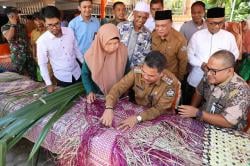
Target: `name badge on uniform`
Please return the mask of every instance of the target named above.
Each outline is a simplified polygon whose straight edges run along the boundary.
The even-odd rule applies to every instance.
[[[176,94],[175,93],[173,89],[169,89],[166,93],[166,94],[168,97],[172,97]]]
[[[218,103],[213,103],[211,108],[210,111],[210,112],[214,114],[215,113],[220,113],[224,107],[222,107],[224,106]]]

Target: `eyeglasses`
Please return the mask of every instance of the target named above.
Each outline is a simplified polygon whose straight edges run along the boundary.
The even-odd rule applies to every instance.
[[[232,66],[221,69],[216,69],[210,68],[206,65],[204,68],[204,71],[207,73],[209,73],[210,71],[211,75],[216,75],[216,73],[227,69],[231,68]]]
[[[46,27],[51,29],[55,27],[57,28],[60,27],[60,22],[58,22],[54,24],[50,24],[46,25]]]

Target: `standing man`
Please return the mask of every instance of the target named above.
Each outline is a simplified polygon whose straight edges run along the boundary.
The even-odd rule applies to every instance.
[[[119,23],[117,27],[118,27],[121,38],[121,42],[123,42],[128,48],[128,54],[130,66],[131,68],[139,64],[142,64],[144,60],[146,54],[150,51],[151,47],[151,35],[150,31],[146,28],[144,26],[145,23],[148,18],[150,10],[148,4],[142,1],[141,1],[137,3],[133,12],[134,16],[134,20],[132,21],[127,21]]]
[[[155,28],[155,13],[156,11],[160,11],[164,9],[164,7],[163,0],[151,0],[150,5],[150,10],[151,14],[147,20],[145,24],[145,27],[149,29],[151,33]]]
[[[180,31],[183,34],[187,40],[188,41],[189,41],[192,35],[197,31],[203,29],[207,27],[204,19],[206,7],[205,9],[205,3],[204,3],[201,1],[197,1],[193,3],[191,7],[191,12],[192,20],[186,22],[181,26]]]
[[[136,67],[133,69],[117,83],[113,86],[106,97],[105,110],[101,118],[101,122],[106,126],[111,126],[114,114],[113,109],[118,101],[120,96],[132,87],[135,93],[135,100],[137,104],[148,107],[149,108],[137,115],[133,115],[122,121],[119,128],[125,130],[133,127],[138,123],[145,121],[152,120],[174,109],[177,103],[179,98],[180,84],[176,77],[170,72],[166,68],[166,60],[164,56],[160,52],[156,51],[151,51],[146,57],[143,65]]]
[[[5,10],[5,14],[7,15],[9,22],[1,27],[1,31],[3,35],[7,40],[8,41],[11,53],[11,61],[14,67],[19,74],[24,75],[28,74],[32,79],[35,79],[35,63],[32,57],[30,47],[29,49],[28,35],[24,24],[20,23],[17,9],[13,7],[7,7]]]
[[[191,106],[187,105],[182,105],[178,107],[179,113],[182,117],[195,117],[210,124],[215,125],[221,127],[231,128],[239,130],[243,130],[247,124],[247,120],[248,108],[250,108],[250,89],[247,83],[239,76],[234,72],[235,56],[230,52],[226,50],[221,50],[216,52],[209,58],[208,63],[204,67],[205,74],[202,80],[199,84],[197,88],[191,104]],[[201,106],[202,107],[198,108],[203,98],[204,101]]]
[[[72,28],[78,44],[78,46],[83,56],[87,50],[90,46],[94,38],[94,37],[98,30],[100,26],[100,23],[98,19],[92,16],[91,17],[92,9],[92,0],[79,0],[79,3],[78,10],[81,12],[79,16],[75,17],[74,19],[70,21],[68,27]]]
[[[239,55],[239,51],[236,43],[235,38],[231,33],[222,29],[224,23],[225,9],[223,8],[216,7],[208,10],[207,13],[207,21],[206,19],[207,28],[194,33],[189,42],[188,47],[188,57],[189,63],[192,67],[191,71],[187,79],[188,85],[189,98],[191,99],[196,87],[197,87],[203,76],[204,72],[204,67],[208,61],[209,57],[215,52],[219,50],[226,49],[234,54],[236,61]]]
[[[157,11],[155,15],[156,26],[155,30],[152,34],[152,50],[156,50],[161,52],[166,58],[168,63],[167,65],[167,69],[171,71],[180,81],[182,81],[186,72],[187,61],[187,54],[186,47],[187,43],[185,37],[179,32],[172,28],[172,11],[170,10],[166,10],[162,11]]]
[[[52,6],[47,6],[42,9],[41,12],[45,20],[45,23],[47,30],[44,34],[40,36],[36,43],[37,43],[37,52],[38,62],[42,76],[44,81],[47,86],[47,91],[50,93],[54,91],[54,89],[48,70],[48,62],[50,62],[55,77],[58,85],[64,87],[72,84],[76,82],[81,81],[81,70],[76,58],[81,62],[83,62],[83,56],[78,48],[77,43],[75,39],[74,34],[71,28],[63,27],[59,26],[61,25],[60,18],[61,18],[60,11],[56,7]]]
[[[34,24],[35,22],[36,27],[33,31],[32,29],[31,36],[31,41],[30,39],[32,50],[33,56],[35,60],[37,60],[36,51],[36,42],[37,40],[46,30],[45,24],[43,19],[39,12],[37,12],[33,14]]]
[[[126,21],[126,8],[124,3],[119,1],[118,1],[114,3],[113,6],[113,13],[114,17],[113,19],[108,22],[111,23],[117,26],[120,22]]]

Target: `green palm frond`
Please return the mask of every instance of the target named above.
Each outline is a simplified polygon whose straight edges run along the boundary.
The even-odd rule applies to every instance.
[[[47,134],[53,125],[60,117],[64,115],[67,111],[73,104],[73,99],[78,95],[77,91],[74,95],[74,92],[73,95],[65,102],[60,106],[56,112],[51,118],[45,126],[39,137],[35,143],[31,152],[29,156],[28,161],[30,161],[34,156],[38,150],[40,146],[45,138]]]
[[[60,89],[57,91],[44,97],[40,100],[35,101],[28,105],[13,113],[9,114],[2,118],[0,118],[0,164],[5,162],[4,156],[6,155],[6,151],[13,147],[23,136],[27,131],[31,127],[42,118],[51,113],[55,112],[55,113],[44,128],[37,141],[29,157],[30,160],[34,155],[39,147],[46,136],[48,132],[53,125],[62,115],[66,113],[73,104],[74,99],[83,93],[83,88],[81,83],[77,83],[68,87]]]

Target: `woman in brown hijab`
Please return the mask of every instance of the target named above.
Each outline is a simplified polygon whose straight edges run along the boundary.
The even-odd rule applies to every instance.
[[[128,57],[127,56],[128,52],[126,46],[120,42],[120,36],[118,30],[116,26],[112,24],[104,24],[99,30],[91,46],[88,50],[84,56],[85,60],[82,67],[82,79],[83,85],[87,95],[87,99],[88,103],[93,103],[96,97],[95,93],[106,95],[114,84],[120,80],[124,75]]]

